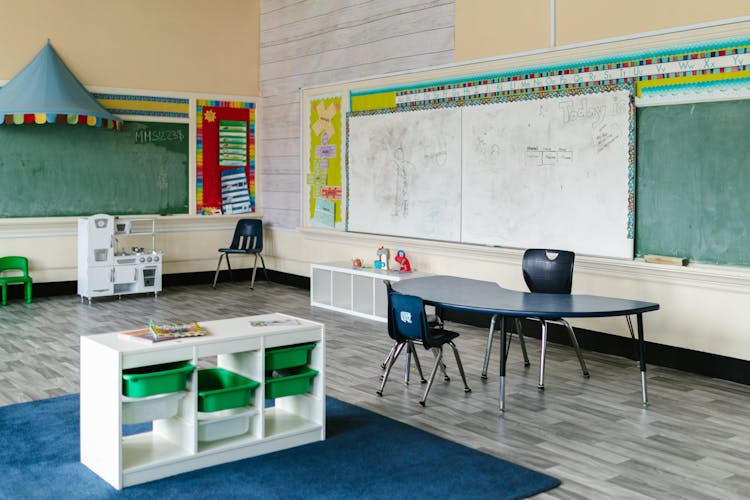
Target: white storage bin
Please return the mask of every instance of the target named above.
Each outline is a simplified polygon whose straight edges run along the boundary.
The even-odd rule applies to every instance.
[[[247,433],[249,429],[251,416],[257,413],[254,409],[246,408],[237,408],[213,412],[198,412],[198,441],[213,441]]]
[[[122,418],[123,424],[134,424],[172,417],[177,414],[179,407],[179,402],[185,395],[184,391],[162,394],[139,398],[135,398],[122,396]]]

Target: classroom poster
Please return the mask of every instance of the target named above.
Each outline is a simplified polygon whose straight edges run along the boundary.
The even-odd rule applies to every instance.
[[[306,183],[309,187],[309,218],[313,221],[319,222],[324,221],[323,225],[332,226],[342,221],[342,173],[341,164],[342,142],[341,96],[311,100],[310,105],[310,168],[306,177]],[[324,210],[319,210],[318,204],[324,205]],[[327,215],[321,219],[322,212]]]
[[[255,103],[249,102],[206,100],[196,100],[196,213],[201,214],[244,213],[255,212]]]

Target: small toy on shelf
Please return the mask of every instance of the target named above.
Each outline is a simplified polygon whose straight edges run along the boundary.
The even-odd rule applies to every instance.
[[[400,264],[400,271],[409,272],[411,271],[411,266],[409,261],[406,256],[405,251],[400,249],[397,252],[394,260]]]
[[[374,268],[389,271],[389,264],[390,254],[389,249],[385,248],[382,246],[378,248],[376,253],[377,257],[374,263]]]
[[[357,258],[354,258],[352,261],[352,267],[355,269],[359,269],[363,267],[363,265],[361,259]]]

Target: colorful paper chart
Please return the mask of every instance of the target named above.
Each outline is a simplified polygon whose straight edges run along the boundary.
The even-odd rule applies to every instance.
[[[242,121],[221,120],[219,124],[219,166],[246,166],[247,162],[247,123]]]

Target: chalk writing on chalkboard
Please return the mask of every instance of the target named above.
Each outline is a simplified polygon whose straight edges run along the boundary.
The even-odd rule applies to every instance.
[[[185,135],[182,130],[176,129],[159,130],[145,129],[140,129],[135,131],[135,143],[138,144],[156,143],[163,142],[183,142],[185,139]]]

